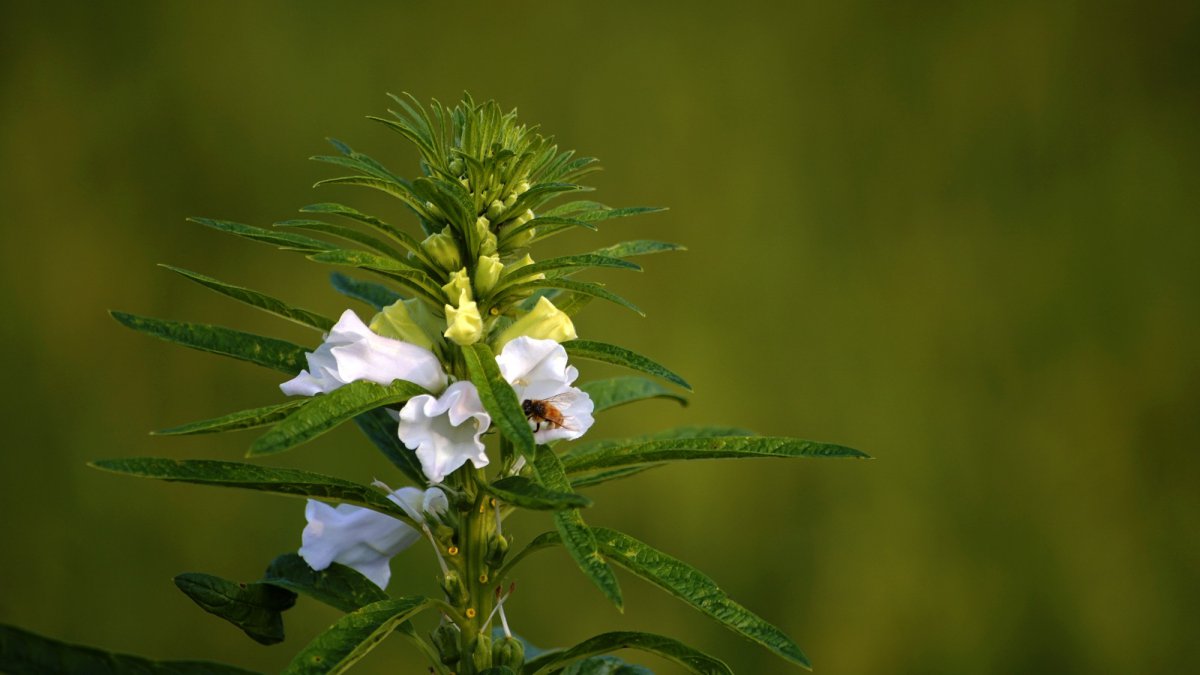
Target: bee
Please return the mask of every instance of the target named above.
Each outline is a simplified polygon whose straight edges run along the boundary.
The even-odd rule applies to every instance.
[[[527,399],[522,402],[522,409],[525,415],[530,421],[535,423],[535,432],[540,431],[543,424],[549,429],[563,429],[572,430],[565,422],[564,416],[557,406],[570,402],[570,391],[544,399]]]

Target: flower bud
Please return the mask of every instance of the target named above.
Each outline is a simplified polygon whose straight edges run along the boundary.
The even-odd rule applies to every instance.
[[[531,184],[527,181],[520,181],[514,189],[514,194],[518,195],[522,194],[526,192],[531,188]]]
[[[428,332],[415,320],[410,312],[410,303],[417,305],[422,309],[426,308],[420,301],[412,300],[405,301],[401,300],[386,307],[372,318],[369,324],[369,328],[378,335],[399,340],[423,347],[428,350],[433,350],[433,341]]]
[[[560,343],[578,338],[571,318],[559,309],[546,297],[540,297],[533,309],[518,319],[505,329],[495,341],[494,347],[497,352],[509,341],[522,336],[538,339],[550,339]]]
[[[449,282],[441,287],[443,289],[451,303],[461,302],[461,298],[466,294],[466,300],[473,300],[470,279],[465,267],[451,273]]]
[[[452,666],[458,662],[461,657],[459,646],[461,630],[452,622],[447,622],[440,625],[430,633],[431,641],[435,647],[443,664]]]
[[[487,210],[486,215],[489,220],[494,221],[498,220],[504,212],[506,208],[504,202],[497,200],[492,201]]]
[[[479,341],[483,335],[483,322],[475,301],[469,300],[469,290],[462,290],[460,297],[458,309],[448,304],[444,306],[447,322],[447,329],[443,336],[461,346],[469,345]]]
[[[441,581],[441,585],[442,589],[451,603],[457,606],[461,606],[467,602],[469,598],[469,593],[466,585],[455,571],[451,570],[445,573]]]
[[[499,568],[506,557],[510,544],[510,540],[506,537],[502,535],[493,535],[489,540],[487,554],[485,562],[490,568]]]
[[[531,227],[520,232],[515,235],[510,242],[511,248],[522,248],[529,245],[536,234],[536,228]],[[504,229],[511,230],[523,225],[533,219],[535,215],[532,211],[527,209],[523,214],[507,222],[503,226]]]
[[[421,242],[421,247],[435,263],[447,271],[459,269],[462,265],[461,255],[456,241],[447,226],[441,232],[431,235]]]
[[[461,159],[455,158],[449,161],[448,166],[449,171],[456,177],[462,175],[465,167]]]
[[[498,666],[507,666],[515,671],[519,671],[525,660],[524,644],[519,640],[510,636],[493,643],[492,648],[493,665]]]
[[[480,294],[486,296],[496,285],[505,266],[500,262],[499,255],[494,254],[492,255],[480,256],[476,268],[476,273],[475,282],[476,288]]]
[[[495,253],[497,249],[497,239],[496,235],[491,229],[491,223],[487,217],[480,216],[475,223],[476,235],[480,245],[478,253],[481,255],[490,255]]]
[[[490,636],[479,634],[473,646],[472,657],[472,661],[477,671],[481,671],[491,667],[492,663],[492,640]]]

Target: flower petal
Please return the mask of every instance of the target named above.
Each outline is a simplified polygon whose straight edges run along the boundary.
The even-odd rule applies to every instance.
[[[476,468],[482,468],[489,463],[484,444],[479,437],[490,427],[490,417],[484,409],[475,386],[467,380],[451,384],[439,398],[427,395],[418,396],[409,400],[401,411],[398,432],[400,440],[410,449],[415,450],[423,471],[432,483],[440,483],[449,474],[470,460]]]
[[[388,560],[420,538],[419,533],[404,522],[369,509],[345,504],[334,507],[315,500],[309,500],[304,513],[308,522],[302,533],[302,545],[298,552],[314,570],[324,570],[334,562],[349,566],[358,571],[382,588],[386,587],[390,574]]]

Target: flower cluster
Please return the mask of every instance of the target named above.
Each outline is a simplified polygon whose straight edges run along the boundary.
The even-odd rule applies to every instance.
[[[398,420],[397,435],[407,448],[414,452],[429,483],[437,485],[469,461],[477,470],[490,464],[483,437],[492,422],[472,381],[452,381],[428,340],[423,345],[376,333],[351,310],[346,310],[316,350],[306,355],[308,369],[279,386],[285,394],[310,396],[329,392],[358,379],[383,384],[405,379],[432,392],[410,398],[394,416]],[[568,363],[567,353],[560,343],[526,334],[576,337],[569,319],[543,297],[533,310],[513,323],[496,341],[503,346],[496,357],[498,368],[524,406],[536,443],[579,438],[593,425],[593,403],[587,394],[573,385],[579,372]],[[355,569],[383,588],[389,577],[388,560],[420,538],[419,532],[399,520],[361,507],[343,504],[335,508],[311,499],[305,510],[307,521],[300,553],[314,570],[323,570],[335,561]],[[415,488],[402,488],[389,496],[417,522],[445,511],[446,496],[436,487],[423,492]],[[393,335],[424,336],[402,302],[380,311],[370,325],[384,327]],[[451,324],[446,336],[453,332],[455,319],[448,310]]]

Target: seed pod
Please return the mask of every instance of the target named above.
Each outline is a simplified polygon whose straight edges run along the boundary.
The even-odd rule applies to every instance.
[[[474,644],[472,654],[472,661],[477,671],[481,671],[492,666],[492,640],[489,636],[480,634],[477,638]]]
[[[499,666],[506,666],[518,672],[524,664],[524,646],[521,641],[513,637],[507,637],[494,643],[492,647],[492,656],[494,665]]]
[[[437,650],[442,663],[446,665],[454,665],[460,660],[461,656],[459,643],[461,632],[455,624],[447,622],[440,625],[430,633],[430,638]]]

